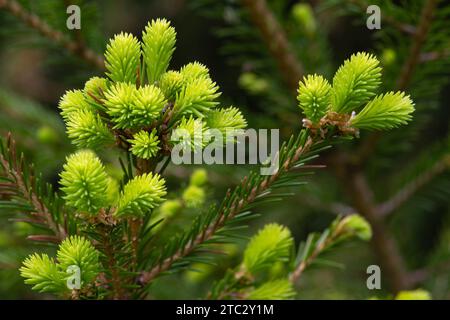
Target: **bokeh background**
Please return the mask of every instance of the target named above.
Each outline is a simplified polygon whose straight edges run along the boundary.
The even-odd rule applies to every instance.
[[[371,243],[353,242],[332,251],[327,258],[337,262],[339,267],[317,266],[305,272],[298,289],[300,299],[347,299],[388,298],[400,290],[423,288],[435,299],[450,299],[449,125],[450,71],[450,4],[445,1],[415,0],[408,1],[322,0],[301,1],[289,0],[130,0],[124,1],[0,0],[0,135],[12,133],[19,147],[45,179],[57,186],[58,176],[65,158],[74,148],[68,139],[56,104],[67,89],[82,88],[88,77],[102,74],[101,65],[81,55],[87,49],[101,56],[109,38],[123,30],[138,36],[151,18],[164,17],[171,20],[177,31],[177,47],[170,67],[174,69],[195,60],[208,66],[214,79],[221,88],[223,104],[241,107],[251,128],[280,128],[282,140],[300,130],[302,116],[296,100],[295,86],[303,74],[320,73],[330,80],[339,65],[354,52],[367,51],[377,55],[383,67],[383,91],[406,90],[417,104],[414,120],[409,126],[383,134],[363,133],[360,139],[333,148],[314,161],[327,167],[304,179],[309,183],[294,190],[295,194],[274,205],[259,205],[256,209],[260,215],[243,233],[250,236],[265,223],[278,222],[289,227],[297,242],[303,241],[310,232],[321,231],[339,214],[359,213],[372,223],[374,237]],[[42,299],[24,285],[18,271],[21,261],[32,251],[54,250],[25,239],[34,230],[22,222],[14,222],[6,209],[0,212],[0,299]],[[238,241],[224,257],[218,257],[218,267],[195,266],[202,272],[189,272],[159,279],[152,290],[154,298],[200,298],[205,296],[213,281],[221,278],[227,268],[239,263],[245,241]],[[208,166],[208,185],[205,206],[220,201],[228,187],[236,184],[253,166]],[[186,186],[194,166],[170,166],[166,171],[171,198],[176,198]],[[366,267],[372,264],[380,265],[382,273],[382,290],[368,290],[366,286]],[[381,8],[381,30],[370,30],[366,27],[367,7],[375,3]],[[75,3],[81,7],[81,30],[68,30],[66,7]],[[190,210],[174,223],[173,232],[187,227],[196,210]],[[26,13],[33,13],[52,30],[51,34],[42,35],[34,17]],[[114,161],[114,154],[106,152],[103,157]],[[77,45],[68,51],[67,43]],[[63,44],[55,34],[64,36]]]

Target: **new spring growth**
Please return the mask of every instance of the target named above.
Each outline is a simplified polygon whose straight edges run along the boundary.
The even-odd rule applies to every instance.
[[[154,208],[158,206],[162,203],[167,192],[166,193],[165,181],[157,174],[147,173],[134,178],[126,184],[120,196],[115,214],[117,217],[132,216],[138,216],[143,217]]]
[[[104,77],[94,77],[87,81],[83,90],[70,90],[62,97],[59,104],[62,116],[66,123],[68,136],[77,147],[82,148],[98,149],[115,145],[132,153],[135,157],[147,160],[158,161],[172,149],[174,145],[179,143],[180,135],[187,135],[190,142],[185,142],[183,150],[200,149],[204,148],[210,140],[207,129],[217,129],[223,132],[246,128],[246,122],[238,108],[218,108],[219,87],[211,78],[208,68],[199,62],[189,63],[178,70],[169,69],[176,42],[176,31],[166,19],[158,19],[150,22],[143,31],[141,41],[132,34],[122,32],[114,37],[107,46],[105,57],[106,72]],[[199,135],[203,138],[203,142],[199,144],[195,142]]]
[[[252,300],[288,300],[294,298],[296,293],[291,282],[287,279],[278,279],[269,281],[252,290],[246,298]]]
[[[23,265],[20,269],[21,276],[25,278],[25,283],[32,285],[33,290],[58,294],[66,295],[70,294],[71,289],[67,285],[67,280],[72,274],[68,271],[70,267],[77,267],[81,271],[79,272],[81,289],[91,286],[99,273],[101,268],[99,261],[99,253],[86,238],[78,236],[72,236],[67,238],[59,245],[55,260],[46,254],[32,254],[24,260]]]
[[[62,190],[65,194],[65,199],[70,206],[72,206],[80,212],[93,216],[98,215],[100,209],[110,207],[115,204],[111,201],[115,198],[118,198],[118,203],[114,213],[116,217],[133,216],[142,216],[162,202],[166,192],[165,181],[157,174],[148,173],[133,178],[125,185],[122,192],[118,196],[116,188],[116,183],[107,175],[104,167],[100,160],[92,151],[82,150],[68,157],[67,162],[64,166],[64,170],[61,174],[61,180]]]
[[[60,174],[61,178],[60,182],[62,186],[61,190],[64,192],[66,201],[68,205],[72,206],[81,212],[87,213],[94,216],[100,208],[107,205],[107,196],[106,192],[108,187],[108,177],[103,165],[93,152],[86,150],[82,150],[69,156],[64,167],[64,171]]]
[[[372,232],[370,224],[366,220],[360,216],[355,214],[345,216],[340,223],[343,229],[346,236],[350,236],[354,235],[364,241],[370,240],[372,236]]]
[[[192,174],[190,178],[190,182],[186,189],[182,192],[182,199],[187,208],[200,208],[204,204],[206,196],[206,192],[204,186],[207,182],[208,178],[206,170],[202,169],[196,169]]]
[[[290,232],[286,227],[276,224],[268,224],[251,239],[244,253],[243,269],[252,274],[272,266],[275,262],[282,261],[287,261],[291,253],[291,250],[294,242]]]
[[[353,55],[339,68],[334,77],[332,85],[320,75],[308,75],[299,83],[298,96],[299,106],[303,111],[306,117],[303,121],[306,127],[323,130],[328,125],[336,125],[343,133],[348,132],[357,134],[359,129],[376,130],[388,130],[405,124],[411,120],[414,109],[414,105],[409,96],[402,92],[392,92],[376,95],[381,81],[381,68],[378,61],[374,56],[367,53],[358,53]]]

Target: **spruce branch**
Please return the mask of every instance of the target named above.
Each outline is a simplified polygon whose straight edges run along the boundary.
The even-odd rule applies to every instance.
[[[67,51],[83,60],[101,70],[105,68],[103,58],[85,45],[83,41],[72,41],[60,31],[54,29],[38,16],[28,11],[16,0],[0,0],[0,9],[3,9],[15,16],[23,23],[36,30],[42,35],[54,43],[65,48]]]
[[[382,219],[384,207],[378,207],[373,200],[373,192],[371,188],[368,184],[365,176],[362,170],[359,166],[363,165],[374,151],[376,146],[382,135],[379,131],[368,136],[363,142],[357,153],[357,158],[347,159],[339,165],[338,176],[353,198],[353,205],[357,211],[365,217],[373,227],[373,244],[375,252],[388,276],[389,283],[394,292],[409,288],[414,285],[409,279],[409,274],[406,270],[405,263],[394,240],[387,229],[386,225]],[[396,89],[403,90],[408,87],[412,78],[417,65],[420,61],[420,57],[421,51],[426,40],[436,6],[436,0],[426,0],[424,4],[418,26],[409,30],[414,30],[409,54],[401,70],[401,73],[396,83]],[[379,209],[382,210],[380,215]]]
[[[215,283],[213,287],[207,295],[207,299],[263,299],[267,300],[278,299],[290,299],[294,297],[295,293],[293,286],[282,272],[278,273],[275,281],[273,275],[267,280],[264,274],[270,274],[276,264],[285,268],[289,265],[294,255],[294,240],[289,229],[282,225],[275,223],[271,223],[266,225],[256,234],[250,239],[244,251],[242,261],[239,265],[232,269],[228,269],[223,278]],[[262,279],[267,281],[261,285]]]
[[[163,201],[166,191],[165,180],[160,177],[159,174],[145,173],[136,176],[125,185],[121,194],[118,200],[117,209],[114,213],[114,216],[119,217],[133,217],[142,218],[146,213],[159,205]]]
[[[176,239],[171,245],[175,249],[171,255],[157,259],[158,263],[148,271],[144,271],[137,280],[140,284],[145,285],[162,273],[171,269],[178,261],[196,251],[201,245],[212,241],[239,213],[243,211],[258,198],[263,198],[271,193],[271,189],[282,174],[291,170],[302,155],[307,152],[317,143],[328,141],[325,136],[329,134],[329,128],[336,128],[338,132],[344,134],[348,133],[357,134],[357,130],[351,126],[351,116],[345,113],[364,102],[367,102],[374,95],[373,91],[380,83],[379,79],[381,70],[378,66],[379,62],[375,57],[364,53],[359,53],[354,55],[341,66],[335,76],[333,83],[333,92],[338,99],[333,99],[329,108],[327,100],[315,105],[317,99],[308,99],[312,96],[308,94],[302,94],[306,104],[314,104],[313,108],[323,108],[325,115],[320,120],[317,127],[313,126],[309,119],[304,119],[303,124],[310,130],[303,130],[295,140],[298,144],[289,142],[281,148],[280,157],[281,168],[268,178],[254,175],[247,176],[233,192],[228,193],[216,215],[210,215],[202,221],[193,224],[192,233],[185,234],[180,240]],[[364,119],[370,117],[373,122],[378,116],[380,120],[378,129],[393,126],[388,122],[403,112],[403,104],[398,110],[389,103],[391,99],[383,100],[365,108],[366,112],[360,116]],[[313,80],[321,78],[310,78],[310,82],[303,88],[304,93],[316,92],[317,86]],[[343,113],[337,113],[332,107],[338,107],[338,111],[344,109]],[[413,111],[409,104],[405,104],[409,113]],[[320,88],[325,87],[323,79],[320,83]],[[398,94],[399,99],[403,99],[404,94]],[[356,97],[356,91],[361,95]],[[324,93],[330,91],[325,88]],[[347,103],[353,106],[348,108]],[[333,104],[336,100],[340,103]],[[172,252],[170,249],[165,252]]]
[[[143,45],[142,49],[144,53],[144,60],[146,67],[147,77],[150,84],[152,84],[160,79],[163,73],[164,74],[168,67],[175,49],[176,38],[176,34],[175,30],[166,19],[159,19],[149,22],[142,34]]]
[[[368,101],[376,95],[376,91],[381,82],[381,70],[378,59],[374,56],[363,52],[360,52],[353,55],[340,66],[333,79],[332,102],[332,110],[340,113],[357,111],[360,106]]]
[[[274,59],[277,63],[281,73],[284,77],[287,84],[294,93],[297,91],[299,81],[302,77],[304,73],[303,67],[293,51],[285,33],[273,14],[265,0],[242,0],[242,2],[249,12],[254,24],[258,28],[265,43]]]
[[[141,52],[141,48],[139,40],[131,34],[122,32],[114,37],[107,46],[105,54],[105,65],[108,72],[107,73],[108,77],[113,81],[118,82],[130,83],[134,85],[138,83],[137,78],[140,61]]]
[[[234,192],[228,191],[224,201],[211,222],[181,248],[172,255],[161,261],[149,270],[141,273],[138,282],[142,285],[148,284],[162,273],[169,270],[174,263],[194,252],[200,246],[213,238],[228,222],[234,218],[247,206],[255,201],[257,197],[265,193],[283,174],[288,172],[295,166],[302,156],[305,156],[311,149],[313,145],[320,145],[323,141],[319,139],[308,136],[305,142],[293,150],[288,151],[289,155],[281,165],[277,173],[257,181],[259,182],[252,187],[253,176],[246,176],[238,187],[235,188]]]
[[[54,260],[50,258],[47,254],[40,255],[35,253],[29,256],[23,263],[23,265],[20,269],[21,276],[25,278],[25,283],[28,284],[33,285],[33,289],[42,292],[51,292],[55,293],[59,292],[63,292],[68,289],[65,285],[64,274],[59,270],[57,265]]]
[[[353,126],[360,129],[374,130],[391,129],[399,126],[405,124],[412,119],[412,114],[414,111],[414,104],[411,99],[402,92],[389,92],[382,95],[378,95],[371,101],[354,117],[349,121]]]
[[[322,242],[317,246],[309,257],[302,261],[301,262],[290,276],[289,279],[292,283],[296,283],[306,269],[306,268],[310,266],[314,261],[327,247],[333,243],[335,238],[338,234],[333,234],[326,238],[326,240]]]
[[[291,253],[294,241],[288,228],[274,223],[267,225],[262,229],[250,240],[244,253],[243,261],[241,269],[242,273],[249,273],[254,274],[263,269],[273,266],[274,263],[287,260]]]
[[[34,285],[32,289],[44,292],[50,292],[74,299],[79,299],[82,294],[88,296],[92,293],[93,283],[99,273],[100,267],[99,260],[100,252],[94,248],[90,241],[81,236],[69,236],[59,244],[56,256],[56,260],[45,254],[40,255],[36,253],[32,254],[23,262],[23,266],[20,268],[21,276],[25,278],[25,283]],[[70,288],[67,284],[68,276],[68,271],[76,266],[78,268],[80,277],[80,287],[76,288]]]
[[[363,218],[355,214],[352,214],[342,218],[338,217],[331,225],[331,226],[319,235],[314,233],[309,235],[305,243],[304,242],[300,251],[299,249],[299,262],[293,272],[290,274],[289,279],[292,283],[296,283],[307,268],[317,261],[318,257],[333,246],[337,245],[341,241],[355,236],[367,242],[372,236],[372,232],[369,223]]]
[[[256,288],[249,294],[244,298],[251,300],[287,300],[291,299],[295,296],[295,292],[293,288],[291,283],[286,279],[277,279],[275,280],[269,281]]]
[[[10,207],[16,210],[18,206],[23,211],[28,212],[32,216],[32,220],[48,227],[53,233],[55,237],[43,236],[30,236],[30,240],[57,242],[61,241],[66,237],[67,233],[65,226],[56,221],[53,214],[47,206],[40,192],[42,188],[39,184],[41,183],[34,174],[32,167],[26,168],[23,154],[18,158],[15,141],[9,133],[6,139],[6,145],[0,140],[0,175],[0,181],[5,179],[5,182],[0,184],[0,195],[5,197],[12,206]],[[51,195],[51,188],[47,185],[49,199],[57,203],[59,200],[56,195]],[[27,204],[22,204],[23,200]]]

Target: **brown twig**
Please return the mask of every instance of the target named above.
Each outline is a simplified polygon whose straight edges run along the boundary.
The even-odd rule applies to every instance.
[[[53,243],[57,244],[60,243],[61,239],[59,237],[50,235],[29,235],[28,237],[27,235],[27,240],[35,241],[38,242]]]
[[[115,251],[113,245],[110,240],[109,229],[108,231],[109,226],[101,225],[99,229],[100,233],[102,237],[102,243],[103,251],[105,254],[107,261],[107,265],[111,275],[111,279],[109,279],[111,283],[113,298],[116,299],[122,299],[127,298],[123,287],[121,278],[114,253]]]
[[[413,284],[410,280],[403,260],[395,242],[382,219],[383,212],[378,209],[391,210],[387,206],[383,208],[377,206],[373,199],[373,192],[367,181],[361,168],[373,152],[378,142],[381,137],[381,133],[374,133],[367,138],[362,144],[357,153],[357,156],[342,164],[340,175],[341,179],[353,200],[354,207],[368,220],[372,227],[373,233],[372,244],[383,268],[386,272],[391,288],[394,292],[410,288]],[[436,0],[427,0],[423,7],[419,23],[414,34],[413,39],[409,55],[402,68],[402,71],[397,81],[397,89],[402,90],[406,89],[410,83],[415,69],[420,59],[420,53],[425,42],[431,23],[436,4]],[[400,197],[404,198],[404,194],[395,199],[396,203],[401,200]],[[394,205],[393,201],[389,206]]]
[[[411,286],[404,264],[395,242],[387,230],[385,225],[378,215],[377,208],[373,200],[372,192],[360,168],[354,171],[356,165],[363,165],[373,151],[380,137],[380,134],[372,134],[362,145],[356,157],[347,157],[339,166],[341,180],[349,191],[353,199],[354,207],[371,223],[374,233],[372,242],[376,253],[388,276],[390,284],[394,292]],[[252,15],[253,20],[260,30],[274,57],[278,62],[283,73],[291,79],[288,83],[290,87],[296,87],[302,70],[295,67],[299,65],[294,54],[287,54],[288,58],[276,50],[277,45],[271,46],[271,42],[276,42],[275,32],[281,29],[268,8],[265,1],[243,0]],[[397,88],[402,89],[407,87],[411,80],[414,71],[419,59],[420,52],[429,30],[432,14],[435,8],[435,0],[428,0],[424,5],[418,27],[407,25],[383,15],[384,20],[407,34],[413,35],[413,43],[411,47],[410,54],[403,67],[401,76],[397,82]],[[297,70],[296,76],[289,72],[284,73],[284,70]],[[354,0],[353,2],[361,7],[361,1]],[[271,26],[271,21],[275,21],[275,27]],[[287,41],[285,37],[281,37],[282,42]]]
[[[327,237],[327,239],[318,245],[314,250],[309,257],[302,261],[291,274],[288,279],[293,283],[296,283],[307,267],[311,265],[316,258],[331,244],[342,234],[342,226],[338,226],[338,227],[331,235]]]
[[[133,252],[133,257],[132,262],[133,260],[133,266],[136,266],[137,264],[139,244],[139,236],[143,221],[141,218],[128,218],[128,223],[130,227],[130,233],[131,239],[128,240],[130,240]]]
[[[31,172],[28,181],[26,181],[23,175],[24,165],[24,161],[22,157],[18,162],[16,151],[15,141],[12,138],[9,132],[7,139],[6,147],[11,156],[10,162],[0,153],[0,167],[2,167],[6,177],[12,181],[12,187],[14,187],[20,197],[27,200],[30,205],[35,209],[31,214],[42,223],[48,226],[50,230],[52,230],[56,238],[61,241],[65,238],[67,234],[65,229],[62,225],[58,225],[53,219],[51,213],[44,203],[38,196],[35,191],[34,178]]]
[[[0,9],[3,9],[15,16],[27,25],[36,30],[51,41],[63,47],[71,53],[75,55],[101,70],[105,69],[103,57],[97,54],[89,48],[81,41],[73,41],[71,40],[61,32],[52,28],[44,21],[33,13],[29,12],[18,2],[14,0],[0,0]]]
[[[292,49],[284,31],[269,8],[265,0],[241,0],[249,12],[252,20],[255,25],[259,30],[265,43],[273,57],[277,61],[280,71],[291,90],[296,92],[299,81],[303,75],[303,67],[296,57]]]

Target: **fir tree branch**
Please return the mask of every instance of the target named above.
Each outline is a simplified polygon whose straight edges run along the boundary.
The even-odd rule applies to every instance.
[[[289,277],[289,279],[292,283],[296,283],[299,279],[307,267],[309,267],[319,255],[327,249],[330,245],[334,243],[341,233],[342,229],[336,229],[332,234],[327,237],[325,241],[321,242],[314,250],[305,260],[301,261]]]
[[[0,195],[5,196],[9,199],[11,197],[18,197],[26,200],[28,204],[32,207],[30,214],[42,224],[47,226],[55,235],[52,241],[61,241],[65,238],[67,234],[64,226],[60,225],[53,219],[52,215],[42,199],[38,195],[36,192],[36,182],[31,169],[27,178],[24,174],[25,167],[23,155],[18,161],[15,142],[9,133],[6,142],[6,148],[0,155],[0,166],[3,170],[4,177],[10,181],[0,186]],[[13,189],[13,194],[7,194],[5,191],[11,190],[9,189]],[[9,157],[5,157],[6,153],[8,153]],[[48,237],[46,241],[51,240]],[[43,240],[37,238],[35,240]]]
[[[101,70],[105,69],[103,58],[85,45],[83,41],[73,41],[71,40],[61,32],[52,28],[38,16],[26,10],[18,1],[12,0],[0,0],[0,9],[3,9],[15,16],[23,23],[36,30],[42,35],[54,43],[63,47],[72,54]]]
[[[420,189],[431,181],[435,177],[443,172],[450,167],[450,155],[446,155],[438,161],[427,171],[418,176],[417,178],[410,182],[406,185],[400,190],[391,198],[378,206],[377,209],[378,215],[385,217],[392,213],[407,201]]]
[[[284,31],[272,13],[265,0],[242,0],[243,4],[248,10],[255,26],[259,29],[263,39],[267,46],[272,56],[276,60],[281,73],[285,78],[286,83],[288,84],[289,88],[296,92],[299,80],[302,78],[304,72],[301,64],[291,47]]]
[[[177,261],[187,256],[196,250],[200,245],[213,238],[216,233],[238,214],[242,211],[243,208],[254,201],[257,196],[268,190],[281,175],[291,170],[300,157],[308,152],[314,144],[322,142],[322,140],[314,141],[312,137],[308,137],[307,141],[296,149],[292,154],[280,167],[278,172],[264,179],[257,185],[252,188],[249,192],[244,194],[244,197],[237,197],[233,199],[230,206],[226,206],[222,205],[218,212],[215,219],[205,228],[191,241],[190,241],[183,247],[148,271],[142,272],[138,280],[141,285],[146,285],[162,273],[168,270]],[[244,177],[240,187],[245,190],[248,186],[248,177]],[[225,199],[229,199],[232,193],[229,189]]]
[[[340,177],[348,189],[353,190],[354,201],[354,207],[371,223],[374,230],[373,244],[378,257],[389,275],[390,282],[393,289],[396,292],[408,287],[409,283],[405,270],[404,263],[398,251],[398,248],[386,229],[383,222],[377,216],[376,205],[373,201],[372,196],[372,191],[368,185],[363,173],[359,169],[357,173],[350,173],[355,164],[360,164],[366,161],[368,156],[371,154],[380,136],[379,132],[370,135],[367,144],[363,143],[359,153],[359,157],[347,159],[347,163],[343,164],[345,175]],[[404,71],[398,81],[398,88],[405,88],[409,83],[416,65],[419,54],[426,37],[430,23],[430,18],[435,6],[434,0],[430,0],[425,4],[418,27],[416,28],[398,23],[395,19],[384,19],[404,32],[410,34],[414,33],[414,41],[411,47],[411,53],[403,68]],[[264,33],[264,20],[260,17],[264,17],[268,10],[265,1],[261,1],[243,0],[251,13],[256,25],[258,26],[265,39],[269,41],[276,38],[267,31]],[[274,57],[278,61],[279,56],[273,53]],[[358,0],[353,2],[360,3]],[[365,187],[360,189],[361,185]]]

